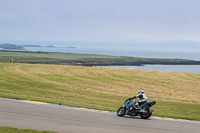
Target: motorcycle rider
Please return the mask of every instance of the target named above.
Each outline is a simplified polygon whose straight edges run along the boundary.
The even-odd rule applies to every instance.
[[[140,106],[138,105],[141,105],[146,102],[147,102],[147,96],[145,95],[143,90],[140,90],[138,93],[138,95],[128,99],[129,100],[137,99],[139,96],[139,101],[136,101],[134,105],[136,106],[134,106],[135,108],[135,109],[139,110],[137,109],[140,109]],[[130,111],[131,109],[132,111],[133,107],[130,107]]]

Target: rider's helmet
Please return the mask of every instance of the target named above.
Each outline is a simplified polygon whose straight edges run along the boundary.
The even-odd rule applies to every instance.
[[[141,90],[138,92],[138,96],[140,94],[144,94],[144,92],[145,91]]]

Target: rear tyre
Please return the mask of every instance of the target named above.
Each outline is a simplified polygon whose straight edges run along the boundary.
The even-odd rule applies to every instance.
[[[152,114],[152,113],[149,107],[148,106],[144,109],[145,111],[145,113],[141,113],[140,116],[142,119],[148,119]]]
[[[119,117],[123,117],[125,114],[126,108],[124,107],[120,107],[117,112],[117,114]]]

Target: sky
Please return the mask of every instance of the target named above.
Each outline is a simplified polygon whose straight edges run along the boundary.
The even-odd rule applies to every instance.
[[[196,41],[200,42],[200,0],[0,0],[0,40],[26,40],[49,41],[64,41],[69,42],[73,41],[78,42],[123,42],[146,41],[157,40],[155,41],[177,40],[181,39],[186,40]]]

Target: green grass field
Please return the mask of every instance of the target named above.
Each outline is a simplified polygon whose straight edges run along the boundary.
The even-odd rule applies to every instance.
[[[0,127],[0,133],[55,133],[57,132],[44,131],[40,131],[28,129],[22,129],[16,128],[4,127]]]
[[[117,69],[111,68],[101,68],[77,66],[55,65],[33,64],[3,63],[0,63],[0,97],[18,99],[23,99],[58,104],[101,110],[116,111],[119,107],[123,105],[124,100],[133,96],[136,95],[139,90],[144,90],[148,97],[149,101],[155,100],[157,103],[153,108],[154,110],[153,115],[157,116],[187,119],[194,120],[200,120],[200,74],[181,73],[138,70]]]
[[[24,63],[43,64],[50,64],[69,65],[88,66],[103,66],[110,65],[108,66],[115,65],[134,65],[153,64],[187,64],[185,65],[192,64],[200,64],[200,61],[196,61],[181,59],[167,59],[147,58],[137,58],[133,57],[117,56],[107,56],[103,55],[87,54],[82,54],[66,53],[46,52],[38,52],[18,51],[4,51],[0,50],[0,62],[10,62],[11,58],[12,60],[13,58],[15,63]]]

